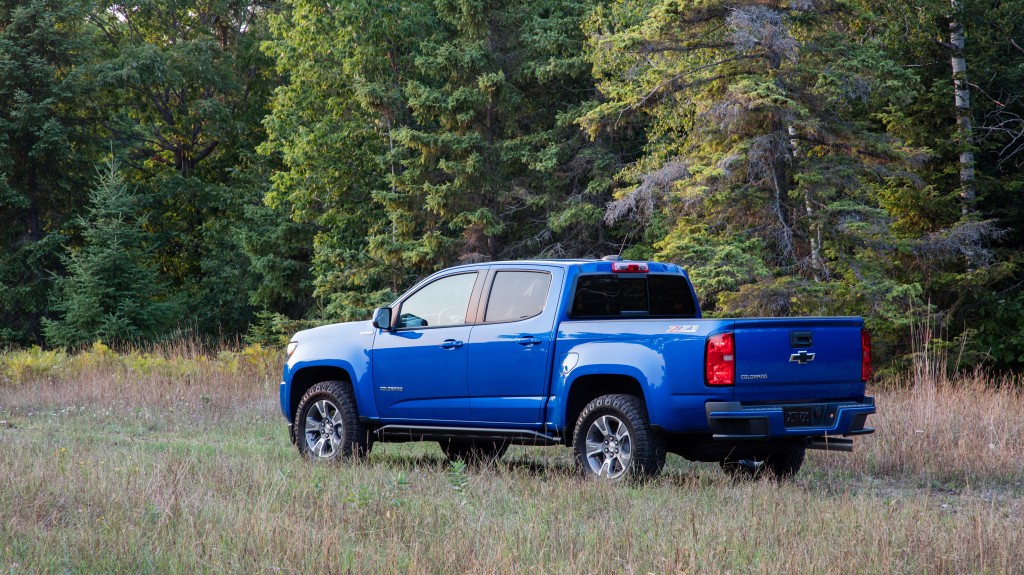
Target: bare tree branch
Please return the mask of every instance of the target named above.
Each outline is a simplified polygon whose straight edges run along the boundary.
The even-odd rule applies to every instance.
[[[645,175],[637,188],[626,196],[608,204],[604,220],[606,224],[611,225],[632,216],[640,226],[647,223],[654,211],[658,195],[667,192],[674,183],[689,177],[689,172],[685,164],[677,160],[668,162],[658,169]]]

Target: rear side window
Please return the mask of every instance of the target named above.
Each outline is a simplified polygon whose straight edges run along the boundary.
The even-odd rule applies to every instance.
[[[547,272],[499,271],[496,275],[490,292],[484,322],[497,322],[516,321],[537,316],[543,311],[552,278]]]
[[[670,317],[691,318],[696,316],[696,306],[688,283],[682,275],[672,274],[654,274],[636,277],[622,277],[611,274],[581,275],[577,281],[571,312],[572,316],[578,318],[603,317]]]

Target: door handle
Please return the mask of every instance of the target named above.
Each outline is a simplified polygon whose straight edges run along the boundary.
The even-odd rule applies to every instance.
[[[452,349],[461,347],[464,343],[462,341],[451,339],[447,339],[440,343],[439,346],[444,349]]]
[[[530,346],[540,344],[541,340],[538,338],[530,336],[521,336],[516,341],[521,345],[526,346]]]

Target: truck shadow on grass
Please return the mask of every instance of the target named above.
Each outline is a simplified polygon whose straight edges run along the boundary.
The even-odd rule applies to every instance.
[[[597,482],[586,479],[571,460],[563,457],[537,458],[524,455],[519,457],[506,457],[496,461],[488,461],[467,465],[465,469],[469,474],[491,473],[532,478],[544,480],[578,480],[582,482]],[[628,483],[635,485],[643,484],[678,487],[690,489],[715,485],[736,483],[734,479],[711,472],[707,473],[699,472],[695,467],[664,469],[657,477],[632,480]],[[440,455],[395,453],[375,453],[363,464],[372,467],[384,467],[406,471],[412,470],[441,472],[450,471],[455,463]]]
[[[529,458],[505,458],[495,461],[489,461],[467,464],[466,469],[471,472],[481,472],[485,471],[514,473],[538,477],[561,477],[578,475],[575,467],[569,462],[553,460],[540,461]],[[366,463],[370,466],[385,466],[394,468],[439,471],[450,469],[454,462],[442,456],[430,454],[412,454],[390,453],[380,454],[374,453]]]

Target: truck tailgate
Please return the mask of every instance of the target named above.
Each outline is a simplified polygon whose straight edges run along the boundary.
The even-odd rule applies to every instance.
[[[736,367],[735,400],[740,402],[834,400],[860,400],[864,395],[864,384],[861,378],[862,359],[861,342],[862,320],[858,318],[765,318],[736,320],[734,327]]]

